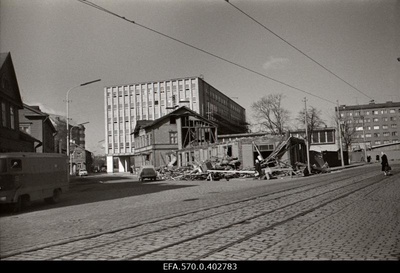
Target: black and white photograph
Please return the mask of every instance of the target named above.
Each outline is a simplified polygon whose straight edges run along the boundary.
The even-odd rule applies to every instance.
[[[52,266],[94,262],[114,271],[122,263],[132,269],[140,265],[153,272],[183,271],[198,272],[250,272],[257,267],[267,271],[273,263],[281,269],[290,264],[307,267],[355,262],[360,266],[378,262],[399,266],[400,252],[400,1],[394,0],[0,0],[0,261],[5,264],[52,262]]]

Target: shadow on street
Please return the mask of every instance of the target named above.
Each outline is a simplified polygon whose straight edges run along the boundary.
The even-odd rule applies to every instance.
[[[63,194],[59,203],[55,204],[48,204],[41,200],[32,202],[30,206],[25,208],[20,212],[18,214],[55,208],[82,204],[102,201],[153,193],[191,186],[185,185],[176,185],[168,184],[168,181],[153,181],[147,180],[139,182],[136,176],[100,175],[91,175],[84,177],[71,177],[69,191]],[[0,216],[6,216],[14,214],[9,206],[0,206]]]

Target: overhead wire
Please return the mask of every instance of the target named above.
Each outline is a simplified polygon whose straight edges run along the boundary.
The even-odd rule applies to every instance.
[[[257,71],[234,62],[222,57],[210,52],[188,43],[156,30],[141,24],[135,21],[127,19],[127,18],[118,14],[108,10],[92,2],[85,0],[76,0],[82,3],[114,16],[118,18],[138,26],[142,28],[162,36],[194,49],[213,57],[228,63],[245,70],[263,77],[280,84],[290,88],[301,92],[320,99],[325,101],[336,105],[336,103],[325,98],[304,90],[292,85],[276,79],[266,75]]]
[[[352,88],[370,99],[374,99],[373,98],[369,96],[347,81],[342,78],[332,71],[325,66],[323,65],[291,43],[279,35],[263,24],[247,13],[235,5],[233,4],[228,0],[223,0],[240,12],[269,32],[294,49],[300,53],[319,66],[334,76],[338,79],[345,83]]]

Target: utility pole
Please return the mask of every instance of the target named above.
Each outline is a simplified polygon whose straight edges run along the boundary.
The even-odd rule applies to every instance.
[[[101,81],[101,79],[96,79],[98,80],[89,81],[73,87],[68,90],[66,94],[66,112],[67,116],[66,119],[67,137],[67,151],[68,161],[70,161],[70,143],[69,124],[69,102],[70,102],[69,98],[69,94],[73,89],[81,87],[87,85],[97,82]],[[70,174],[72,174],[72,165],[69,166]]]
[[[342,142],[342,135],[341,130],[340,117],[339,106],[339,102],[337,99],[337,113],[338,127],[339,139],[339,143],[340,147],[339,147],[341,155],[341,164],[343,168],[344,166],[343,149]]]
[[[366,163],[367,161],[367,147],[366,143],[365,128],[364,129],[365,125],[365,118],[363,114],[362,119],[363,133],[364,149],[364,159]]]
[[[310,175],[311,173],[310,159],[309,150],[309,143],[308,138],[309,140],[308,134],[308,130],[307,113],[307,106],[306,101],[307,101],[306,97],[304,97],[305,109],[305,123],[306,143],[307,161],[307,167]]]

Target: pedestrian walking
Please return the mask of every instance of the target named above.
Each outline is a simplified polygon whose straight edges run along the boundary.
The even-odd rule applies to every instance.
[[[381,169],[385,176],[390,174],[390,170],[391,168],[388,163],[388,159],[385,153],[383,152],[381,152],[381,161],[382,169]]]
[[[262,175],[262,172],[261,165],[258,159],[256,159],[255,162],[255,169],[257,173],[258,171],[258,179],[261,179]],[[257,174],[256,175],[257,177]]]

